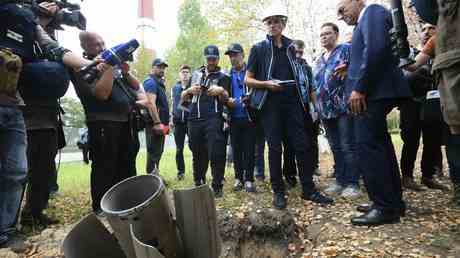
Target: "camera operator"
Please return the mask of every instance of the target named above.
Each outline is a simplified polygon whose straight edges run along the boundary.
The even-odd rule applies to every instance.
[[[28,174],[29,179],[26,194],[26,203],[21,215],[21,225],[45,226],[58,223],[56,219],[50,218],[43,213],[47,206],[50,196],[51,184],[57,185],[57,180],[55,164],[55,159],[58,149],[65,147],[65,138],[63,132],[62,122],[60,119],[60,108],[58,99],[64,95],[69,85],[69,76],[65,67],[57,63],[44,60],[36,60],[35,65],[31,68],[29,73],[24,71],[23,77],[28,77],[21,80],[18,87],[26,105],[22,109],[27,131],[27,156],[29,169]],[[53,15],[37,15],[39,24],[47,31],[50,37],[54,38],[54,27],[50,23],[54,20]],[[42,8],[50,11],[50,13],[55,13],[59,11],[59,7],[53,2],[42,1],[39,5]],[[46,77],[44,81],[33,80],[32,73],[52,73],[52,76]]]
[[[454,187],[453,204],[460,208],[460,81],[459,77],[460,65],[460,36],[459,24],[460,18],[460,5],[458,1],[437,0],[413,0],[417,13],[423,20],[432,24],[437,24],[437,29],[436,38],[430,39],[432,47],[436,51],[430,51],[424,52],[428,55],[435,53],[436,55],[432,67],[438,86],[442,111],[444,120],[449,125],[449,134],[446,146],[446,152],[449,165],[451,180]]]
[[[49,60],[59,62],[69,67],[78,68],[89,64],[90,62],[60,46],[48,36],[42,27],[37,23],[33,14],[29,9],[15,3],[0,3],[0,55],[4,61],[0,66],[0,76],[1,80],[0,87],[0,152],[4,154],[0,162],[0,248],[8,247],[22,240],[15,229],[20,206],[22,194],[27,175],[26,142],[26,132],[24,120],[20,107],[24,104],[17,90],[18,82],[22,67],[26,68],[36,57],[33,44],[38,43],[44,54]],[[52,14],[52,8],[48,11]]]
[[[193,73],[191,87],[182,92],[182,101],[190,103],[189,108],[190,109],[188,126],[189,132],[189,139],[193,157],[193,172],[195,185],[198,186],[206,183],[206,171],[210,160],[213,180],[212,185],[216,199],[224,196],[222,191],[226,159],[226,147],[227,139],[224,133],[224,121],[223,117],[224,105],[228,101],[230,88],[230,80],[228,76],[223,73],[218,65],[219,61],[219,51],[217,46],[209,45],[204,50],[204,55],[206,59],[206,65]]]
[[[414,98],[408,100],[403,102],[400,108],[401,112],[400,117],[401,137],[404,143],[402,148],[401,161],[402,184],[405,188],[417,191],[422,190],[419,185],[415,183],[413,176],[413,171],[421,135],[423,134],[423,153],[421,162],[422,178],[421,182],[429,188],[434,189],[447,190],[447,187],[436,181],[433,177],[436,171],[436,167],[442,162],[442,157],[441,148],[443,125],[442,117],[438,102],[438,109],[435,116],[431,116],[431,108],[426,104],[431,100],[426,98],[427,94],[437,88],[434,84],[431,74],[431,62],[428,58],[423,65],[411,72],[406,72],[406,76],[414,94]],[[423,46],[423,50],[418,54],[416,59],[420,61],[420,56],[426,55],[429,39],[435,35],[436,27],[427,23],[423,25],[421,37]]]
[[[72,73],[72,81],[84,108],[88,130],[91,165],[91,185],[92,207],[96,214],[101,215],[100,201],[107,190],[117,183],[136,174],[135,160],[139,149],[138,130],[144,129],[138,127],[132,116],[136,104],[148,105],[145,95],[138,81],[129,73],[129,69],[126,65],[121,68],[111,66],[105,63],[100,63],[97,67],[99,72],[96,80],[91,83],[86,82],[81,75],[76,73]],[[105,43],[100,35],[90,32],[80,32],[80,42],[85,56],[89,59],[94,59],[105,50]]]

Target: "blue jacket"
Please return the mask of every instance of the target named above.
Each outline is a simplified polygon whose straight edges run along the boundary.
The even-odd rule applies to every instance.
[[[250,71],[255,73],[255,79],[262,81],[271,80],[273,57],[273,43],[271,35],[264,40],[257,43],[251,48],[249,58],[256,58],[256,71]],[[295,49],[292,44],[292,40],[283,36],[283,44],[288,45],[287,51],[287,55],[295,78],[298,91],[301,98],[301,102],[305,111],[308,111],[308,89],[303,88],[311,83],[304,81],[307,76],[301,76],[300,74],[302,71],[303,64],[298,63],[295,54]],[[268,94],[268,89],[251,89],[250,94],[250,107],[258,110],[262,109]],[[248,63],[254,61],[248,60]],[[300,81],[302,77],[304,80]]]
[[[373,4],[368,6],[359,22],[353,31],[350,62],[348,70],[348,77],[346,83],[346,94],[349,95],[353,90],[367,95],[368,100],[372,100],[402,98],[410,97],[412,95],[401,70],[398,66],[399,60],[392,52],[389,31],[392,27],[391,13],[381,5]]]
[[[187,121],[188,117],[188,112],[180,108],[179,108],[181,97],[181,95],[184,90],[180,81],[171,89],[172,110],[172,118],[174,122],[175,123],[180,122],[184,123]],[[189,85],[186,86],[189,87]]]

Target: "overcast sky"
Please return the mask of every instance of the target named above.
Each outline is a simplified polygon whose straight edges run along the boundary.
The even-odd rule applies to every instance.
[[[106,42],[106,46],[109,47],[120,43],[129,41],[130,39],[139,37],[139,33],[136,29],[139,22],[137,15],[137,0],[84,0],[81,4],[82,11],[87,19],[87,30],[96,32],[102,35]],[[155,19],[156,31],[151,40],[159,56],[163,57],[166,50],[174,45],[179,29],[177,23],[177,14],[181,0],[155,0]],[[79,43],[78,36],[79,31],[73,28],[65,27],[65,31],[58,33],[58,38],[61,44],[75,52],[82,53]],[[72,87],[70,87],[66,95],[72,97],[77,97]],[[70,2],[80,2],[77,0],[73,0]]]
[[[106,42],[107,47],[124,42],[139,36],[136,30],[139,21],[137,18],[137,0],[85,0],[81,3],[82,11],[87,19],[87,30],[97,32],[102,35]],[[157,31],[153,40],[156,50],[160,56],[164,55],[165,50],[173,45],[178,34],[177,15],[180,0],[155,0],[155,14]],[[59,41],[66,47],[77,52],[81,52],[78,40],[78,31],[72,28],[66,27],[66,31],[59,33]],[[72,0],[72,2],[78,2],[78,0]]]

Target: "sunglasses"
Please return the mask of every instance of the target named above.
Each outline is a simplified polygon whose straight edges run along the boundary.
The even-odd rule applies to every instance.
[[[206,60],[209,61],[215,61],[219,58],[215,57],[206,57]]]

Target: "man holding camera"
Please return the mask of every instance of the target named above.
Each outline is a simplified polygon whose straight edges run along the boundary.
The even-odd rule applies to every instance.
[[[190,145],[193,157],[193,170],[195,185],[198,186],[206,183],[206,172],[210,160],[213,179],[212,186],[216,199],[223,196],[222,188],[225,170],[226,156],[226,137],[224,133],[224,126],[225,122],[223,117],[224,105],[228,102],[230,87],[230,82],[229,77],[222,72],[219,66],[219,49],[214,45],[209,45],[204,50],[204,54],[207,64],[193,73],[191,87],[182,93],[182,98],[183,102],[189,103],[189,121],[188,125]]]
[[[101,214],[100,202],[104,194],[115,184],[129,177],[136,175],[136,157],[139,149],[138,130],[143,128],[137,128],[134,113],[136,104],[147,103],[146,97],[138,81],[129,73],[129,67],[125,64],[121,67],[114,67],[103,62],[97,65],[97,79],[91,82],[85,81],[82,75],[78,73],[71,74],[73,83],[84,108],[88,130],[91,165],[91,191],[93,211],[97,214]],[[97,58],[105,49],[105,43],[100,35],[90,32],[81,32],[80,41],[85,56],[92,60]]]
[[[143,85],[148,99],[153,106],[154,111],[151,115],[150,113],[153,124],[147,125],[145,130],[146,134],[147,155],[146,168],[147,173],[159,174],[159,165],[162,154],[164,150],[165,137],[169,132],[169,106],[166,94],[166,88],[164,82],[164,76],[165,70],[168,66],[166,62],[159,58],[153,60],[151,73],[148,79],[144,81]]]
[[[234,191],[242,191],[244,186],[245,192],[256,192],[254,181],[255,142],[256,138],[255,123],[250,118],[246,106],[245,100],[247,97],[248,89],[244,81],[246,70],[246,65],[244,61],[244,52],[242,47],[239,43],[234,43],[229,46],[225,54],[229,56],[232,67],[230,72],[231,88],[230,97],[228,104],[230,111],[230,134],[234,165],[235,177]]]
[[[185,175],[185,164],[183,152],[184,151],[185,137],[188,132],[187,128],[188,112],[182,107],[181,102],[181,96],[182,92],[186,90],[190,86],[191,78],[191,68],[187,65],[181,65],[179,73],[179,81],[172,87],[171,92],[172,109],[171,120],[171,127],[173,127],[175,144],[176,144],[176,154],[177,180],[183,180]]]
[[[0,32],[0,55],[4,61],[0,65],[0,77],[2,81],[0,85],[0,151],[3,155],[0,159],[0,248],[8,247],[15,244],[20,239],[15,229],[20,207],[22,193],[26,180],[27,170],[26,147],[26,132],[24,119],[20,108],[24,104],[17,90],[21,69],[29,69],[31,63],[36,57],[34,51],[34,42],[38,42],[48,60],[62,63],[68,67],[79,68],[89,64],[90,62],[61,47],[47,35],[41,26],[36,23],[34,14],[26,7],[13,3],[0,4]],[[50,15],[57,11],[50,8]]]
[[[311,138],[306,133],[305,126],[312,128],[312,120],[309,112],[307,83],[305,77],[303,78],[298,74],[300,66],[296,59],[295,50],[291,39],[285,37],[282,33],[286,26],[288,16],[278,13],[269,13],[263,20],[268,32],[267,39],[258,43],[252,47],[249,57],[245,82],[252,90],[250,105],[259,111],[269,149],[269,164],[271,185],[274,193],[273,206],[278,209],[285,209],[287,204],[282,176],[281,160],[283,139],[287,140],[287,145],[292,148],[296,159],[303,192],[302,198],[319,204],[332,204],[333,200],[323,195],[317,190],[313,181],[312,148]]]

